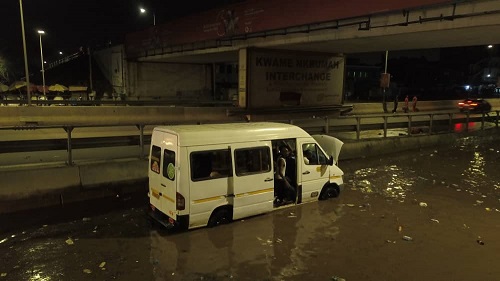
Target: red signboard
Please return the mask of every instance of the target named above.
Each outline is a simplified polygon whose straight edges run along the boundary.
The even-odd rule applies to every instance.
[[[338,0],[251,0],[240,3],[226,6],[225,8],[212,10],[178,19],[170,22],[154,26],[146,30],[128,34],[126,38],[126,48],[128,57],[135,57],[142,56],[145,50],[217,39],[290,27],[331,21],[401,10],[440,4],[452,3],[456,1],[434,0],[393,0],[377,1],[355,0],[346,1]]]

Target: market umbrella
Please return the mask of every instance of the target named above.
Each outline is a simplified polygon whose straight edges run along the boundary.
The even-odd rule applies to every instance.
[[[59,92],[63,92],[68,91],[68,88],[65,86],[58,84],[56,84],[48,87],[49,91]]]
[[[0,84],[0,92],[5,92],[9,90],[9,87],[8,86],[1,83]]]
[[[25,88],[27,84],[25,81],[16,81],[10,85],[9,90],[17,90],[23,88]],[[36,88],[36,86],[34,84],[30,83],[30,87],[31,91],[35,90]]]

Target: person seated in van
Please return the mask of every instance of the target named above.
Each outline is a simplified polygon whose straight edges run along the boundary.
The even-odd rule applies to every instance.
[[[215,178],[222,177],[222,175],[219,171],[215,170],[211,171],[211,172],[209,176],[211,178]]]
[[[277,160],[275,176],[275,189],[278,201],[278,204],[285,204],[294,202],[296,197],[296,193],[295,188],[291,185],[289,180],[286,175],[286,158],[283,156],[290,152],[287,147],[280,147],[280,153]]]
[[[303,154],[304,154],[304,162],[307,166],[308,165],[311,163],[312,155],[311,151],[309,150],[305,150]]]
[[[317,165],[318,163],[317,156],[316,158],[315,152],[314,152],[311,150],[305,150],[304,153],[304,161],[306,165]]]

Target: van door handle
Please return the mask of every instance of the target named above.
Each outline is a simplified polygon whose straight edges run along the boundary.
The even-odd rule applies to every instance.
[[[272,178],[266,178],[265,181],[266,182],[272,181],[274,179]]]
[[[162,183],[161,182],[161,186],[166,187],[166,185]]]
[[[306,171],[302,173],[302,174],[306,175],[311,173],[308,171]]]

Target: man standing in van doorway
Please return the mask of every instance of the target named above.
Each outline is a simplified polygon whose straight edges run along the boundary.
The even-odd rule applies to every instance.
[[[285,204],[287,203],[291,203],[295,202],[296,194],[295,189],[291,183],[291,179],[286,176],[287,172],[287,162],[291,162],[286,160],[290,157],[290,149],[285,146],[280,146],[280,155],[278,155],[276,176],[275,177],[277,185],[277,191],[278,199],[282,200]],[[291,169],[294,167],[288,167]]]

